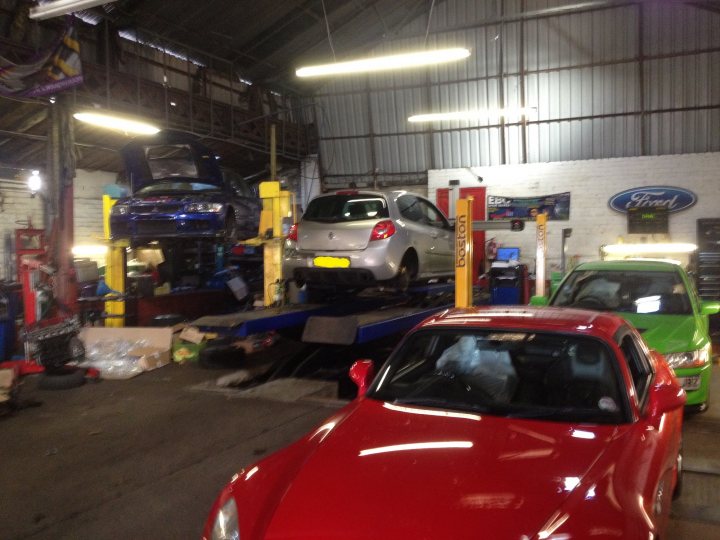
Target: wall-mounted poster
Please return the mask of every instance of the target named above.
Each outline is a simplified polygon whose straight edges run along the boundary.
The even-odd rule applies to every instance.
[[[488,195],[487,200],[487,206],[488,220],[515,219],[533,219],[540,213],[546,213],[549,220],[569,220],[570,200],[570,192],[535,197],[508,197]]]

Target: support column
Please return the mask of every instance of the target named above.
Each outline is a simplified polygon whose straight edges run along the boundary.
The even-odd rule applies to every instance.
[[[48,141],[49,150],[48,175],[47,219],[43,226],[51,229],[51,262],[57,269],[54,293],[57,301],[63,306],[74,311],[78,295],[71,252],[74,242],[74,198],[73,193],[75,173],[74,136],[71,96],[58,96],[56,102],[50,106],[50,131]]]

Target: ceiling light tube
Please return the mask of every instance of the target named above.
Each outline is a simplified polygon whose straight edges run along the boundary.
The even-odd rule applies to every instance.
[[[470,56],[470,51],[465,48],[448,48],[377,57],[320,65],[302,67],[296,70],[296,76],[301,77],[317,77],[321,76],[383,71],[412,68],[421,66],[438,64],[461,60]]]
[[[611,255],[628,255],[651,254],[673,253],[677,254],[682,253],[690,253],[697,250],[697,245],[690,243],[639,243],[637,244],[613,244],[601,246],[601,250],[605,253]]]
[[[102,113],[94,112],[78,112],[73,115],[75,119],[97,126],[120,131],[127,133],[146,135],[154,135],[161,130],[153,125],[142,121],[125,117]]]
[[[38,20],[42,20],[54,17],[65,15],[97,6],[114,2],[116,0],[55,0],[57,1],[43,3],[31,8],[29,14],[30,19]]]
[[[533,107],[528,107],[524,108],[488,109],[481,109],[440,113],[433,113],[413,115],[408,118],[408,121],[413,123],[461,120],[473,120],[504,117],[517,117],[528,116],[537,110]]]

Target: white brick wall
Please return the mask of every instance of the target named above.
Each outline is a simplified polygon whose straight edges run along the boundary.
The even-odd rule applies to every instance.
[[[103,234],[102,211],[102,203],[103,187],[108,184],[115,184],[116,174],[100,171],[91,171],[77,170],[74,186],[74,197],[75,201],[74,214],[74,228],[75,244],[97,244],[102,243]]]
[[[103,227],[102,222],[102,194],[104,185],[115,183],[115,174],[106,172],[77,170],[74,187],[75,202],[74,211],[75,228],[74,226],[75,244],[102,244]],[[0,227],[2,228],[4,241],[0,245],[0,260],[2,264],[1,276],[6,279],[14,279],[14,276],[9,276],[7,266],[8,257],[14,257],[13,253],[6,254],[6,246],[10,238],[14,238],[14,229],[26,227],[16,222],[21,221],[26,222],[29,216],[35,228],[44,228],[42,199],[38,196],[32,198],[22,185],[16,185],[17,182],[7,183],[0,179],[0,192],[3,196],[3,202],[0,208]]]
[[[570,191],[570,221],[549,221],[548,226],[548,271],[560,269],[561,228],[573,228],[572,237],[568,239],[568,257],[577,256],[582,261],[598,259],[600,245],[616,242],[621,236],[627,240],[627,220],[625,216],[608,208],[608,201],[615,194],[629,188],[653,185],[663,185],[681,187],[693,191],[698,197],[697,203],[689,209],[669,215],[670,240],[677,242],[696,242],[696,220],[700,218],[720,217],[720,153],[661,156],[481,167],[429,171],[428,195],[433,201],[438,187],[448,187],[449,180],[460,180],[460,187],[486,187],[486,194],[500,196],[538,196]],[[487,238],[494,237],[503,245],[521,247],[521,260],[534,268],[534,253],[535,227],[529,221],[523,232],[497,231],[487,232]]]

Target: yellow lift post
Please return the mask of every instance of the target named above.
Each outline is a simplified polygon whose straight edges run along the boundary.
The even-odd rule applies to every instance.
[[[472,274],[473,264],[473,242],[472,238],[473,226],[472,206],[473,196],[466,199],[459,199],[456,203],[455,236],[455,304],[457,308],[467,308],[473,306],[473,278]]]
[[[103,195],[103,220],[104,238],[108,246],[108,252],[106,256],[105,277],[105,282],[108,287],[122,294],[126,292],[126,252],[127,242],[111,241],[110,236],[110,229],[109,218],[111,210],[116,200],[107,195]],[[121,299],[105,302],[105,312],[110,316],[105,321],[105,327],[124,327],[125,301]]]
[[[270,306],[278,302],[278,295],[282,295],[284,284],[282,272],[282,260],[285,232],[283,228],[283,219],[292,215],[291,206],[291,192],[281,189],[280,182],[273,180],[260,183],[259,191],[263,204],[260,222],[260,232],[264,234],[263,247],[264,282],[264,306]]]
[[[543,213],[536,216],[536,286],[535,295],[540,296],[545,296],[546,292],[546,261],[547,239],[547,215]]]
[[[262,207],[259,230],[259,237],[245,243],[263,246],[264,300],[264,306],[272,306],[282,299],[284,292],[284,281],[282,273],[282,259],[286,230],[284,230],[285,221],[293,216],[292,199],[292,194],[288,191],[281,189],[281,183],[277,180],[276,149],[276,126],[272,124],[270,134],[271,138],[270,143],[271,154],[270,159],[270,180],[259,183],[259,195],[262,200]]]

